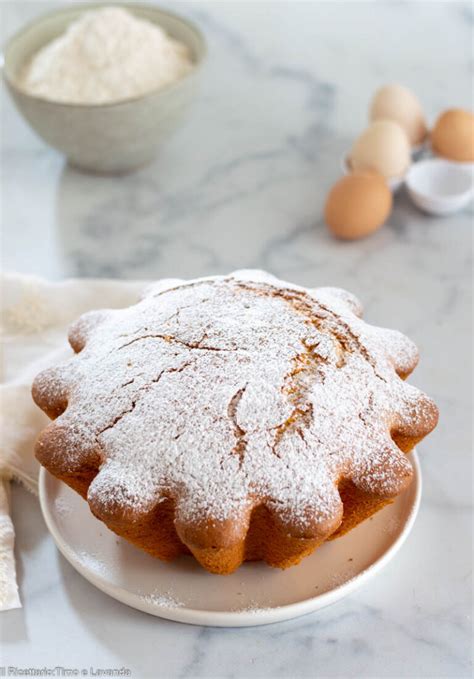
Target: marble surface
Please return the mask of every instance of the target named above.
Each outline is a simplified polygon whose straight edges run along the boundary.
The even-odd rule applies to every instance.
[[[346,244],[335,241],[326,232],[321,215],[327,187],[338,177],[340,157],[365,123],[367,102],[373,90],[384,81],[401,80],[417,91],[431,120],[445,107],[470,104],[473,65],[470,46],[474,17],[469,3],[262,3],[195,2],[178,6],[182,13],[196,19],[207,36],[210,53],[199,100],[188,123],[167,143],[155,164],[133,175],[113,178],[95,177],[77,173],[33,135],[2,91],[2,181],[3,267],[47,276],[186,277],[257,266],[302,284],[345,286],[361,296],[370,322],[400,328],[420,345],[422,359],[413,381],[436,399],[442,413],[438,428],[420,448],[424,479],[424,495],[419,518],[405,546],[386,570],[362,590],[330,608],[290,622],[257,629],[212,629],[181,625],[155,619],[116,602],[87,584],[59,555],[47,533],[35,498],[14,487],[13,514],[17,535],[16,549],[23,609],[1,614],[0,664],[25,666],[128,667],[134,677],[269,677],[471,677],[471,550],[472,546],[471,375],[472,210],[445,219],[428,218],[416,210],[402,191],[387,225],[369,240]],[[56,5],[15,0],[1,3],[1,32],[4,39],[35,14]]]

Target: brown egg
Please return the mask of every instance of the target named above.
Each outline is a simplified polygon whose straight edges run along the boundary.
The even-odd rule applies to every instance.
[[[416,146],[422,143],[426,137],[427,131],[426,123],[420,102],[414,94],[407,88],[398,84],[390,84],[382,87],[375,94],[371,103],[370,114],[370,120],[388,119],[396,121],[405,131],[412,146]]]
[[[438,119],[431,134],[431,144],[434,152],[439,155],[451,160],[462,162],[474,162],[474,114],[469,111],[460,109],[450,109],[441,114]]]
[[[337,237],[342,239],[351,240],[364,237],[374,232],[385,222],[391,211],[393,199],[392,194],[383,177],[379,174],[366,172],[356,172],[340,179],[331,189],[327,198],[324,213],[325,220],[330,231]]]
[[[387,178],[402,177],[407,171],[411,162],[411,149],[408,137],[404,129],[396,122],[392,120],[376,120],[356,139],[350,153],[350,164],[355,171],[376,172]]]

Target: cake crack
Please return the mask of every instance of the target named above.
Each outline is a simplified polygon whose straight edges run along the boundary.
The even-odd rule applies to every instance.
[[[238,390],[237,390],[230,400],[227,409],[227,413],[233,425],[236,442],[231,451],[231,454],[239,456],[239,464],[242,466],[247,445],[247,439],[246,437],[247,433],[239,424],[237,418],[237,412],[239,404],[241,401],[248,385],[246,385]]]
[[[177,373],[181,372],[193,362],[188,361],[177,368],[170,368],[162,370],[157,376],[157,377],[151,380],[146,384],[140,387],[136,392],[135,397],[132,401],[130,406],[114,418],[112,422],[101,430],[96,433],[96,439],[107,431],[112,429],[127,415],[133,412],[135,408],[141,399],[138,394],[149,391],[152,385],[156,384],[160,381],[164,374]],[[134,379],[132,379],[128,384],[134,383]]]
[[[309,344],[306,339],[302,339],[303,351],[297,354],[292,360],[293,370],[286,375],[283,382],[282,391],[287,394],[289,400],[293,407],[293,411],[287,419],[276,427],[275,437],[272,446],[273,453],[277,454],[276,450],[285,434],[289,431],[296,431],[307,445],[303,430],[309,429],[313,423],[314,415],[314,408],[312,402],[307,398],[316,379],[324,382],[324,374],[320,369],[320,363],[327,363],[326,359],[315,351],[319,343]]]
[[[172,335],[169,335],[161,333],[141,335],[118,347],[118,351],[128,347],[137,342],[149,339],[159,339],[172,344],[177,344],[185,347],[190,350],[196,350],[209,351],[222,352],[235,351],[235,349],[202,345],[203,338],[198,342],[194,343],[185,341]]]

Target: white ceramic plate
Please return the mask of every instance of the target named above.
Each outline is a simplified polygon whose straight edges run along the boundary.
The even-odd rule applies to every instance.
[[[112,597],[130,606],[156,616],[187,623],[214,626],[247,626],[267,624],[289,619],[312,612],[337,601],[359,588],[392,559],[407,537],[414,523],[421,497],[421,475],[417,458],[414,452],[411,457],[415,471],[414,483],[396,501],[343,537],[325,544],[296,566],[284,571],[271,568],[261,563],[247,563],[230,576],[212,575],[203,570],[191,557],[182,557],[170,564],[161,562],[133,547],[110,531],[90,513],[87,503],[71,489],[41,469],[39,486],[41,507],[47,525],[60,551],[76,570],[94,585]]]

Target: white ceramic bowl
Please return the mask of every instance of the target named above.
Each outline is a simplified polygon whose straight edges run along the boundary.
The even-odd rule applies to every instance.
[[[404,176],[400,177],[391,177],[386,180],[389,187],[392,193],[396,193],[400,189],[404,182]],[[352,169],[350,163],[349,156],[345,153],[341,161],[341,166],[344,174],[351,174],[353,170]]]
[[[53,102],[27,93],[18,86],[18,76],[25,65],[38,50],[65,31],[69,24],[89,9],[98,9],[102,4],[85,5],[79,4],[42,16],[28,25],[10,39],[4,50],[4,79],[18,109],[31,126],[46,142],[66,155],[71,164],[88,171],[104,173],[116,173],[129,171],[151,162],[156,155],[160,144],[178,127],[188,112],[196,91],[198,72],[206,53],[205,41],[199,30],[189,21],[154,6],[134,4],[120,4],[137,16],[159,25],[172,37],[187,45],[191,53],[195,68],[183,78],[159,90],[115,103],[88,105]]]
[[[447,215],[462,209],[473,199],[473,171],[457,163],[435,158],[421,161],[413,165],[406,176],[406,184],[409,195],[417,207],[426,212],[438,215]]]
[[[437,153],[430,144],[427,147],[427,148],[432,156],[441,160],[449,162],[462,168],[469,170],[474,170],[474,162],[464,161],[456,161],[445,157]]]

